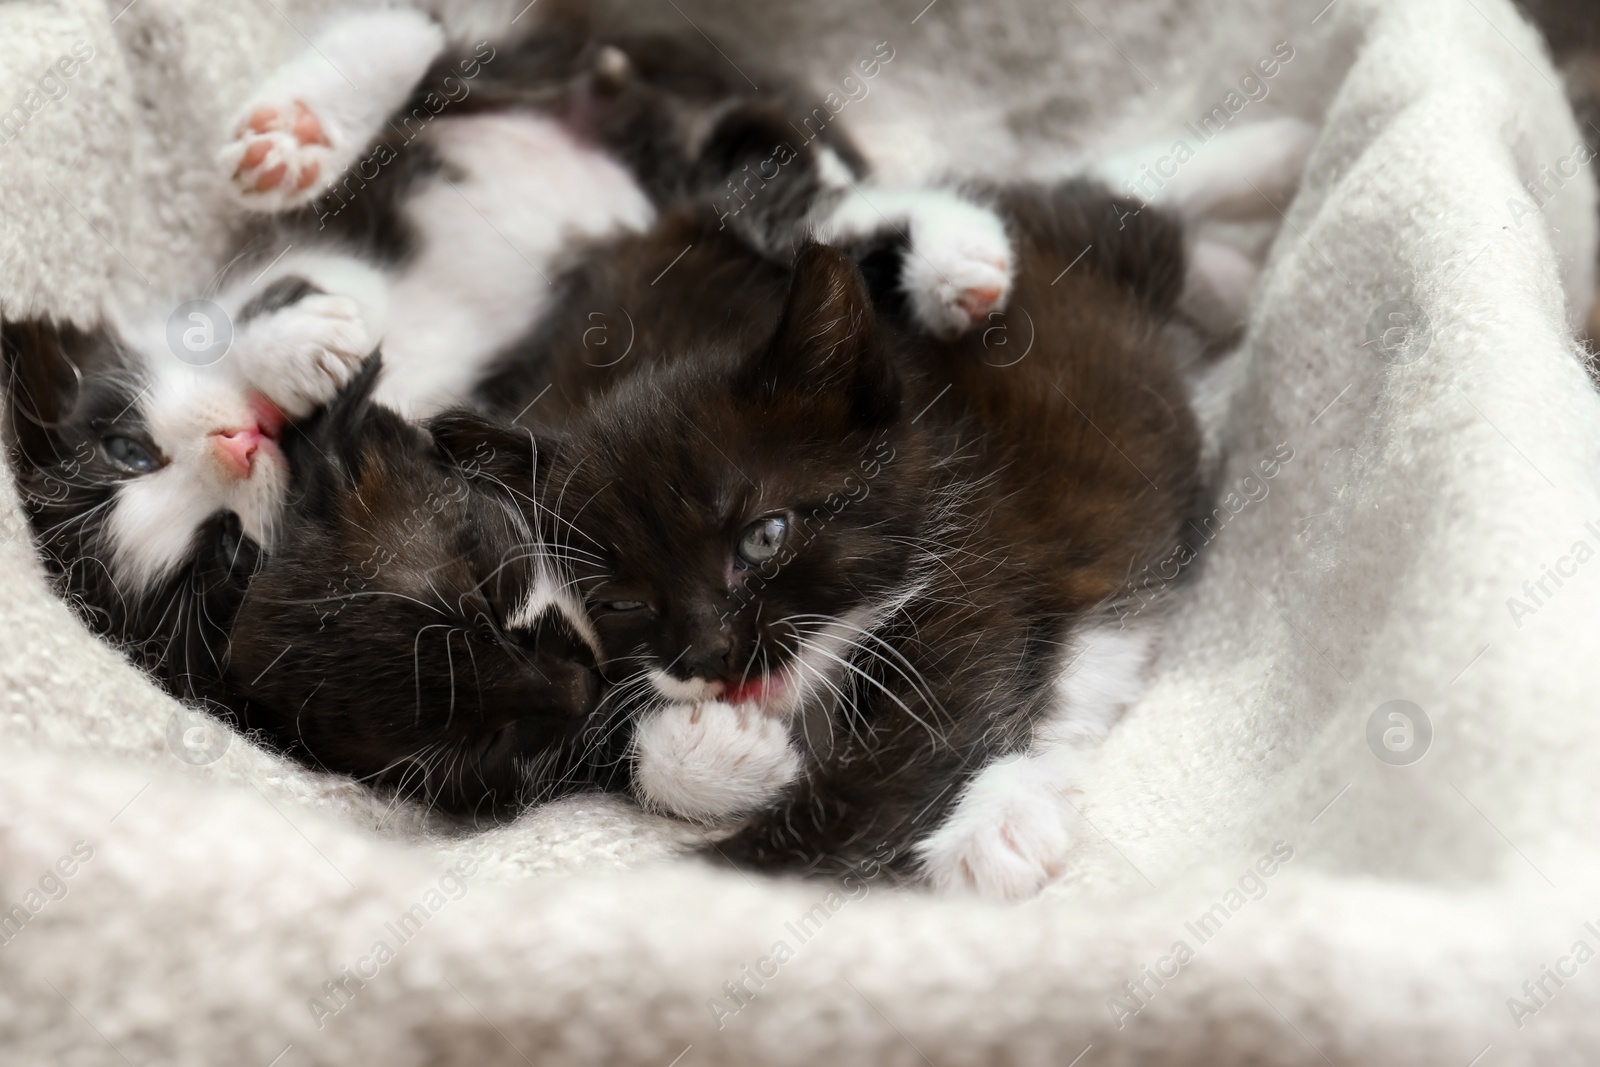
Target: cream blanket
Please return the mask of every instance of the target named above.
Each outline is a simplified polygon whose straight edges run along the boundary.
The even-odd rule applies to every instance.
[[[1579,1065],[1600,1059],[1600,728],[1600,491],[1600,409],[1572,333],[1593,288],[1595,192],[1541,43],[1504,0],[998,0],[901,0],[869,13],[847,0],[735,7],[730,0],[677,0],[640,14],[698,26],[832,89],[884,40],[895,57],[841,113],[889,176],[1055,174],[1168,135],[1198,148],[1204,126],[1300,115],[1324,129],[1272,248],[1237,376],[1213,409],[1235,495],[1170,628],[1154,689],[1106,743],[1079,797],[1081,848],[1067,880],[1033,903],[1007,908],[875,889],[763,881],[670,859],[683,830],[612,800],[563,801],[474,839],[450,839],[415,813],[206,729],[85,633],[46,587],[5,485],[0,595],[0,1061],[19,1064],[250,1065],[741,1064]],[[328,5],[300,0],[17,0],[0,7],[0,311],[91,318],[107,292],[202,286],[226,245],[226,208],[210,164],[224,118]],[[469,38],[509,22],[524,2],[492,2],[448,17]],[[1271,78],[1243,79],[1283,41],[1294,51]]]

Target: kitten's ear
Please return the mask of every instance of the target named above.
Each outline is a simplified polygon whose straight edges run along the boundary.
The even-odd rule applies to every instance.
[[[323,433],[332,439],[333,444],[351,443],[359,439],[359,431],[373,405],[373,397],[382,369],[381,351],[376,351],[364,359],[361,366],[351,378],[328,402],[319,420]]]
[[[531,487],[541,466],[553,452],[553,447],[519,426],[494,420],[469,410],[463,409],[445,412],[431,418],[424,424],[436,445],[448,461],[469,476],[485,476],[504,483]]]
[[[58,325],[43,321],[10,321],[0,324],[0,351],[3,361],[12,439],[24,455],[37,462],[50,463],[55,431],[75,407],[83,372],[82,367],[90,349],[96,342],[96,336],[69,325]]]
[[[323,477],[331,476],[345,485],[354,485],[360,469],[363,451],[381,430],[370,417],[374,409],[373,394],[382,370],[381,354],[375,352],[366,358],[355,374],[326,404],[307,419],[289,425],[282,442],[297,480],[317,485]]]
[[[790,396],[843,400],[855,425],[875,428],[893,421],[900,412],[900,386],[879,340],[871,297],[861,272],[845,254],[828,246],[813,244],[802,249],[796,258],[789,293],[777,330],[768,345],[748,358],[735,379],[735,392],[769,405]]]

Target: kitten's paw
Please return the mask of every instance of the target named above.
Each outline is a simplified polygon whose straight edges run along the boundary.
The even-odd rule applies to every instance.
[[[996,900],[1021,900],[1035,895],[1064,871],[1072,843],[1070,803],[1040,762],[1025,756],[991,764],[972,781],[952,814],[936,832],[917,846],[926,879],[934,889],[949,893],[969,893]]]
[[[910,245],[903,259],[901,284],[917,324],[935,336],[952,339],[985,321],[990,314],[1003,309],[1011,293],[1014,275],[1013,250],[1001,218],[988,208],[949,195],[925,202],[911,217]]]
[[[255,210],[278,211],[297,207],[312,200],[322,188],[321,178],[329,174],[336,134],[327,123],[302,100],[258,101],[250,105],[217,160],[242,202]]]
[[[671,704],[637,724],[634,740],[634,792],[641,804],[649,809],[701,822],[712,822],[751,812],[773,799],[800,774],[800,757],[790,742],[787,725],[747,705],[736,707],[716,700],[699,704]]]
[[[313,293],[249,323],[245,343],[240,347],[238,357],[245,362],[245,373],[253,385],[292,418],[300,418],[326,402],[347,383],[376,345],[358,302],[349,297],[324,293]]]

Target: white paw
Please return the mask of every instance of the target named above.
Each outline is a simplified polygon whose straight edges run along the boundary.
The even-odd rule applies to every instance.
[[[1035,895],[1064,871],[1072,842],[1070,823],[1073,813],[1067,799],[1042,761],[1024,755],[989,765],[969,785],[955,809],[939,830],[917,845],[925,878],[934,889],[948,893],[969,893],[997,900],[1020,900]]]
[[[317,292],[249,323],[245,342],[237,352],[250,383],[292,418],[301,418],[332,398],[350,379],[376,345],[357,301],[350,297]]]
[[[244,205],[260,211],[280,211],[304,205],[318,195],[330,173],[339,132],[301,100],[288,99],[279,101],[256,101],[250,104],[218,156],[218,163]]]
[[[697,704],[670,704],[637,724],[634,740],[634,792],[645,808],[697,821],[710,822],[750,813],[774,798],[800,774],[800,757],[790,742],[787,726],[747,705],[735,707],[716,700]]]
[[[922,202],[910,217],[910,245],[903,259],[901,283],[917,324],[935,336],[951,339],[984,322],[991,313],[1003,309],[1011,293],[1014,275],[1013,251],[1002,220],[991,210],[948,193]]]

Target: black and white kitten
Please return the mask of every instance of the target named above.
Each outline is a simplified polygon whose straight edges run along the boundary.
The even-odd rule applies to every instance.
[[[933,340],[895,313],[875,310],[865,278],[844,254],[813,245],[789,272],[771,269],[702,220],[677,219],[586,270],[584,297],[651,310],[639,364],[623,374],[576,358],[583,316],[552,320],[552,397],[572,407],[543,447],[550,470],[536,486],[546,509],[565,519],[576,550],[568,553],[603,652],[601,667],[636,713],[634,791],[652,807],[707,821],[743,817],[717,851],[751,867],[831,872],[892,850],[891,870],[941,886],[1014,897],[1034,892],[1063,866],[1076,742],[1099,736],[1139,689],[1152,642],[1148,629],[1120,629],[1110,611],[1144,563],[1170,555],[1200,497],[1198,431],[1163,331],[1184,282],[1183,236],[1166,217],[1082,183],[1002,194],[1019,255],[1013,311],[994,316],[991,335]],[[526,438],[482,427],[500,456],[523,454],[502,476],[532,463]],[[703,291],[726,294],[729,312],[713,324],[684,309]],[[689,236],[695,247],[665,278],[653,273]]]
[[[866,180],[863,159],[835,124],[812,131],[801,91],[764,72],[755,91],[699,38],[638,37],[604,31],[572,11],[558,10],[528,36],[458,50],[423,14],[405,9],[340,15],[304,52],[273,73],[240,111],[234,134],[219,156],[244,207],[273,214],[278,243],[344,252],[379,275],[386,300],[365,302],[386,357],[376,399],[408,415],[423,415],[472,400],[484,366],[532,331],[554,298],[553,279],[593,242],[648,229],[662,208],[686,201],[720,201],[719,224],[781,263],[806,239],[859,246],[888,239],[908,246],[897,267],[903,289],[922,328],[949,337],[968,330],[1005,302],[1011,285],[1011,251],[1003,226],[992,211],[952,191],[883,189]]]
[[[279,441],[287,419],[303,416],[334,393],[358,363],[367,345],[356,304],[348,297],[306,292],[290,311],[276,306],[285,286],[270,286],[237,310],[228,358],[209,364],[186,363],[171,352],[152,321],[93,332],[44,323],[6,322],[0,331],[8,389],[8,438],[20,494],[57,584],[94,630],[124,646],[180,696],[201,696],[215,675],[238,583],[256,567],[259,547],[275,537],[291,475]],[[205,320],[187,329],[210,330]]]

